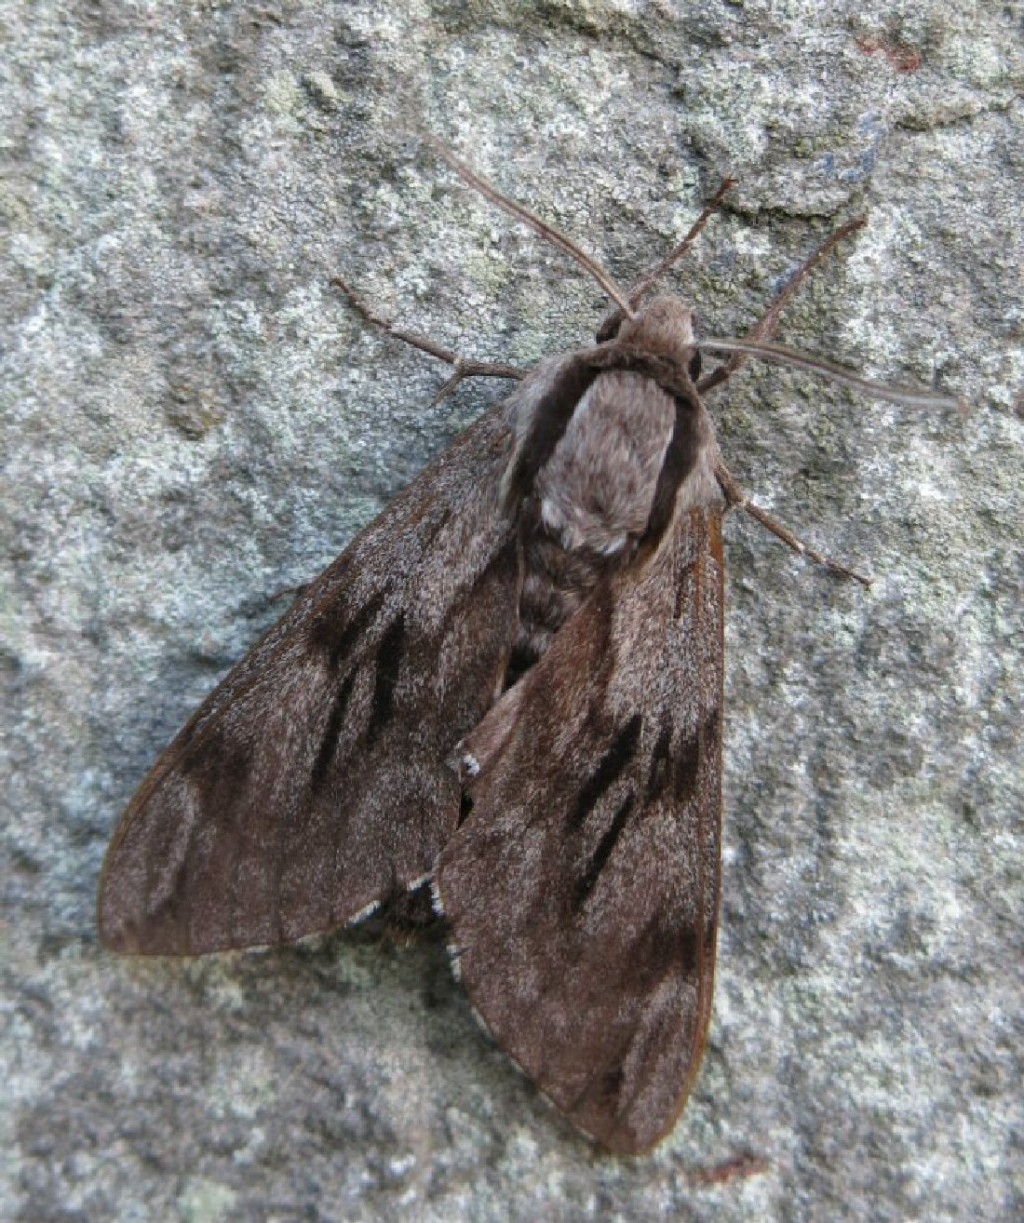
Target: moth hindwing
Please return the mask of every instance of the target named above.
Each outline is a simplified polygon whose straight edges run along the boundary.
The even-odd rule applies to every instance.
[[[667,1133],[682,1107],[700,1062],[709,1023],[719,908],[723,651],[722,513],[741,496],[721,462],[701,390],[722,383],[744,358],[735,355],[701,380],[690,311],[674,296],[639,302],[650,281],[624,296],[604,277],[619,312],[603,325],[597,345],[545,360],[430,467],[316,581],[212,693],[158,761],[122,816],[108,851],[100,883],[99,928],[105,945],[122,953],[183,955],[286,942],[347,924],[431,878],[469,997],[499,1043],[577,1127],[615,1152],[643,1152]],[[780,300],[746,338],[765,346],[779,315]],[[402,335],[456,364],[456,380],[465,366],[440,346]],[[673,257],[682,252],[710,214],[707,210]],[[819,251],[783,292],[790,296]]]

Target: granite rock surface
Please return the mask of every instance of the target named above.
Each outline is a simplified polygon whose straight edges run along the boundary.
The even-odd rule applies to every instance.
[[[1022,608],[1024,38],[1019,4],[634,2],[55,5],[11,2],[3,12],[0,359],[3,448],[3,860],[0,1216],[14,1220],[631,1220],[1008,1220],[1024,1216],[1024,781],[1020,756]],[[299,948],[186,962],[116,960],[98,946],[93,909],[102,853],[119,814],[161,747],[302,585],[501,390],[480,382],[431,407],[445,369],[364,325],[329,282],[341,270],[381,310],[471,356],[523,364],[587,340],[605,307],[598,289],[562,256],[466,191],[419,140],[423,126],[583,245],[626,283],[676,242],[724,175],[740,182],[673,283],[714,335],[749,327],[806,253],[839,223],[862,214],[869,222],[789,310],[780,338],[885,380],[951,389],[966,398],[970,415],[892,407],[791,371],[751,366],[713,404],[725,455],[755,497],[820,548],[876,577],[869,592],[806,564],[740,515],[728,522],[725,897],[712,1037],[696,1092],[670,1140],[640,1161],[602,1158],[558,1119],[482,1034],[448,968],[440,933],[406,946],[351,930]],[[763,1160],[759,1174],[718,1183],[703,1172],[747,1153]]]

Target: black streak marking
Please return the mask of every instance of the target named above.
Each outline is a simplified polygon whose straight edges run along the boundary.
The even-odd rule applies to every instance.
[[[672,772],[671,743],[673,727],[670,721],[665,722],[652,753],[646,788],[645,804],[654,803],[664,792],[670,781]]]
[[[682,573],[676,585],[673,614],[673,620],[678,623],[683,613],[689,607],[689,601],[687,597],[692,579],[692,566],[688,566],[686,570]]]
[[[608,751],[603,756],[595,772],[582,787],[574,810],[569,820],[569,828],[574,831],[580,829],[600,797],[618,778],[633,758],[639,739],[642,721],[642,714],[636,713],[625,725]]]
[[[574,910],[581,909],[589,897],[612,853],[625,825],[634,804],[634,795],[630,793],[619,808],[591,858],[582,877],[577,882],[574,899]]]
[[[633,988],[639,991],[649,989],[669,975],[680,971],[685,978],[691,977],[697,966],[698,945],[704,936],[699,931],[698,925],[676,921],[667,924],[663,914],[659,913],[652,917],[633,945],[632,962],[635,967]]]
[[[354,668],[345,679],[335,701],[328,720],[319,752],[313,766],[311,777],[311,789],[315,792],[322,786],[335,759],[339,737],[345,713],[355,680],[356,672]]]
[[[690,799],[696,790],[701,752],[701,733],[699,729],[696,734],[689,737],[682,742],[675,761],[674,791],[677,802],[682,803]]]
[[[622,1061],[604,1070],[599,1078],[596,1093],[598,1099],[605,1102],[605,1107],[614,1110],[617,1116],[622,1110],[614,1108],[620,1098],[625,1078],[625,1069]]]
[[[704,923],[704,929],[702,935],[698,937],[697,926],[687,927],[676,932],[674,954],[682,974],[688,979],[694,975],[697,969],[698,949],[698,942],[704,947],[712,946],[714,938],[714,927]]]
[[[247,784],[251,773],[251,754],[246,744],[237,742],[221,733],[214,732],[199,739],[184,752],[181,762],[181,771],[206,793],[212,801],[217,801],[216,796],[226,797],[243,790]]]
[[[336,671],[346,658],[355,642],[362,636],[379,611],[385,598],[386,591],[382,591],[360,608],[356,615],[339,630],[331,617],[325,616],[317,619],[311,627],[310,634],[310,643],[328,653],[328,665],[332,671]]]
[[[390,722],[393,710],[395,692],[404,650],[406,633],[403,614],[399,613],[384,634],[378,649],[374,689],[370,717],[365,733],[366,747],[374,744],[385,727]]]

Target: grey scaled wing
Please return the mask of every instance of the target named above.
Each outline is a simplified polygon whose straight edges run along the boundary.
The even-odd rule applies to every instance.
[[[217,688],[162,756],[124,814],[108,851],[100,888],[99,921],[102,942],[116,951],[149,954],[189,954],[256,945],[277,944],[342,925],[429,875],[459,818],[461,785],[445,762],[457,740],[481,719],[496,697],[513,635],[520,579],[513,524],[498,506],[498,488],[511,445],[501,406],[471,428],[372,523]]]
[[[499,1044],[577,1126],[616,1153],[637,1153],[650,1147],[671,1128],[692,1085],[704,1047],[711,1007],[720,882],[721,739],[723,578],[720,513],[694,509],[673,522],[656,553],[603,582],[558,635],[547,654],[496,704],[460,748],[473,808],[441,856],[434,884],[451,927],[458,968],[471,1001]]]

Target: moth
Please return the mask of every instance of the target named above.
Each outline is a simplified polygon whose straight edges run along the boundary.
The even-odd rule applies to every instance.
[[[824,561],[747,501],[722,463],[704,394],[727,379],[752,352],[802,363],[905,402],[946,400],[875,388],[836,368],[767,343],[785,301],[849,225],[808,261],[745,341],[696,340],[691,309],[651,287],[699,233],[731,183],[725,183],[686,238],[653,274],[625,294],[567,238],[505,197],[441,149],[463,179],[578,258],[617,303],[593,345],[544,360],[371,523],[207,698],[142,783],[115,831],[102,872],[97,913],[102,942],[116,953],[188,956],[292,941],[350,924],[428,884],[450,929],[454,963],[476,1011],[499,1044],[571,1122],[613,1153],[643,1153],[672,1129],[698,1072],[710,1022],[721,883],[724,513],[740,504],[798,549]],[[455,365],[455,376],[511,371],[463,362],[437,344],[396,332]],[[704,350],[729,353],[724,363],[702,374]]]

